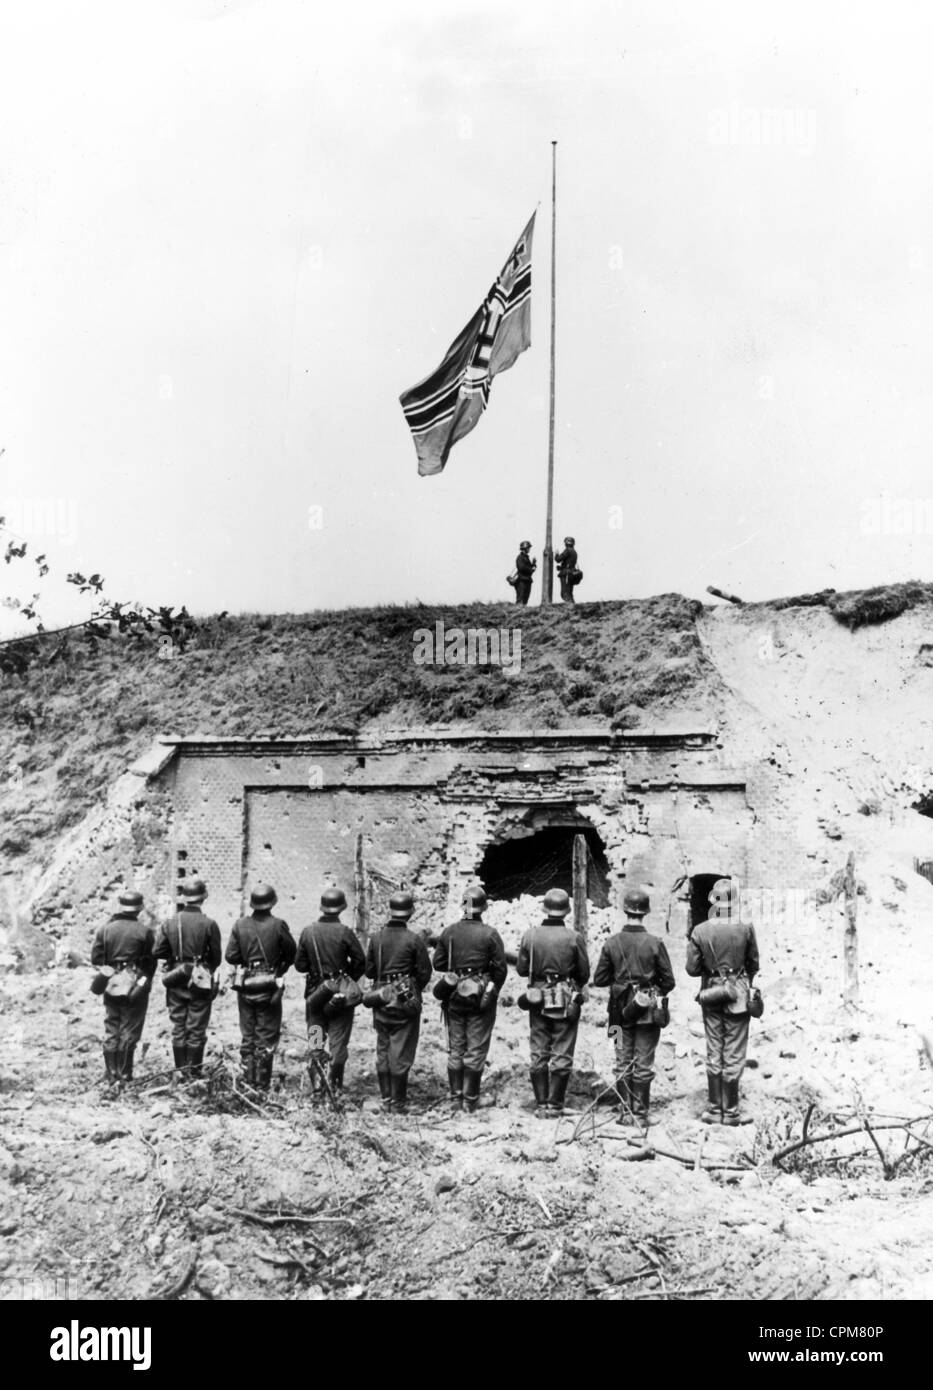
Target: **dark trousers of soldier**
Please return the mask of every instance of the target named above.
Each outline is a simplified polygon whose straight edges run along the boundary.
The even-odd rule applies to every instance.
[[[415,1058],[420,1032],[420,1013],[412,1017],[397,1019],[381,1010],[375,1010],[373,1017],[376,1034],[376,1069],[378,1073],[401,1077],[407,1076]]]
[[[515,582],[515,602],[522,605],[527,605],[530,596],[532,585],[532,579],[520,579]]]
[[[707,1049],[707,1072],[713,1076],[721,1076],[725,1082],[738,1082],[744,1069],[749,1031],[749,1014],[733,1015],[719,1009],[703,1009],[703,1017]]]
[[[569,1073],[572,1069],[579,1020],[555,1019],[547,1017],[540,1011],[530,1013],[530,1029],[531,1073]]]
[[[212,1010],[211,994],[193,993],[187,989],[177,989],[169,988],[166,992],[166,1001],[172,1028],[172,1043],[175,1048],[201,1049],[205,1046],[208,1027]]]
[[[333,1066],[343,1066],[347,1060],[349,1043],[353,1026],[354,1011],[346,1008],[330,1017],[322,1012],[313,1012],[307,1000],[305,1010],[309,1046],[312,1052],[326,1050]]]
[[[282,1004],[281,997],[277,1000],[249,1001],[242,992],[238,994],[239,1018],[241,1033],[241,1059],[249,1081],[251,1074],[257,1080],[261,1079],[255,1067],[266,1065],[270,1074],[272,1059],[280,1037],[282,1021]]]
[[[124,999],[104,999],[105,1011],[105,1033],[103,1047],[108,1078],[112,1080],[130,1080],[133,1074],[133,1054],[143,1031],[149,1000],[149,992],[147,988],[139,998],[130,1002]]]
[[[562,601],[574,603],[573,584],[568,575],[560,574],[560,594]]]
[[[653,1080],[655,1054],[661,1031],[660,1026],[651,1025],[631,1026],[620,1025],[615,1033],[614,1040],[617,1078],[636,1084],[649,1082]]]
[[[448,1067],[455,1070],[464,1068],[481,1073],[486,1063],[496,1016],[496,1008],[490,1008],[484,1012],[474,1009],[468,1011],[457,1009],[452,1002],[447,1009]]]
[[[143,1029],[149,1001],[149,993],[148,988],[138,999],[131,1002],[121,999],[113,1000],[105,997],[105,1028],[104,1051],[115,1053],[134,1046],[139,1042]]]

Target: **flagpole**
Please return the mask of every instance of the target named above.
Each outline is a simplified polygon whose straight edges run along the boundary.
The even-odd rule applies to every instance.
[[[549,432],[546,534],[543,556],[542,595],[542,606],[553,602],[553,498],[555,419],[555,338],[556,302],[556,141],[552,141],[552,230],[550,373]]]

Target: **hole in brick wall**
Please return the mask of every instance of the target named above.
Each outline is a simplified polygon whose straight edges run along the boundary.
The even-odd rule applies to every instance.
[[[933,792],[928,792],[920,796],[912,805],[912,809],[916,810],[922,815],[929,817],[933,817]]]
[[[719,872],[693,875],[690,880],[690,928],[708,919],[710,914],[710,894],[715,883],[720,879],[731,879],[731,875]]]
[[[524,894],[541,896],[552,888],[561,888],[573,895],[572,857],[575,834],[583,834],[587,845],[587,898],[596,906],[608,906],[608,865],[603,842],[595,828],[580,826],[544,827],[530,836],[517,837],[486,848],[478,876],[492,899],[515,899]]]

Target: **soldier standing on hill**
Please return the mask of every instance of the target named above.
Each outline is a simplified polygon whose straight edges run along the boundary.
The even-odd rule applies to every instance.
[[[192,879],[180,887],[181,907],[170,921],[162,925],[154,953],[156,958],[166,960],[169,973],[182,966],[186,973],[177,984],[166,987],[166,1000],[172,1027],[174,1065],[184,1077],[196,1079],[201,1076],[207,1031],[212,1010],[214,991],[212,986],[205,990],[191,987],[192,968],[199,964],[205,966],[212,976],[221,964],[222,950],[220,931],[216,922],[203,913],[202,906],[207,896],[206,886],[201,879]]]
[[[515,602],[523,606],[527,605],[531,591],[534,571],[538,562],[530,557],[531,541],[522,541],[520,546],[515,565],[516,576],[515,583]]]
[[[96,932],[91,951],[91,964],[98,967],[107,967],[110,974],[103,996],[105,1011],[105,1034],[103,1049],[107,1080],[114,1083],[132,1079],[134,1054],[144,1026],[150,995],[151,980],[156,968],[153,929],[138,921],[143,905],[142,894],[127,889],[118,896],[119,910]]]
[[[473,887],[464,894],[462,920],[444,929],[434,953],[433,962],[436,971],[458,975],[458,985],[443,1005],[448,1033],[448,1078],[453,1109],[474,1112],[478,1105],[482,1073],[486,1062],[496,1017],[496,1001],[507,975],[504,947],[499,933],[482,921],[482,914],[487,905],[487,895],[481,887]]]
[[[367,947],[365,973],[372,981],[375,989],[384,989],[393,997],[389,1002],[377,1001],[374,1005],[373,1017],[376,1034],[376,1065],[379,1090],[386,1109],[394,1113],[402,1113],[406,1110],[408,1076],[416,1054],[420,1030],[421,996],[432,974],[431,962],[424,942],[406,926],[414,911],[414,900],[409,892],[397,892],[389,900],[390,920],[384,928],[372,935]]]
[[[246,1083],[263,1090],[269,1089],[275,1052],[281,1034],[284,976],[295,959],[296,945],[286,922],[271,914],[278,897],[272,887],[260,883],[250,893],[251,914],[238,920],[231,932],[225,955],[226,962],[236,967],[241,1045],[241,1059]]]
[[[565,919],[571,911],[570,897],[563,889],[552,889],[544,896],[544,923],[525,932],[518,955],[516,967],[518,975],[529,980],[529,989],[537,992],[529,1005],[531,1065],[530,1074],[539,1118],[558,1118],[562,1112],[573,1064],[580,1009],[578,993],[588,983],[590,968],[586,948],[580,934],[566,930]]]
[[[609,1014],[609,1033],[614,1041],[616,1060],[616,1087],[622,1101],[621,1124],[639,1122],[647,1127],[650,1123],[650,1092],[654,1071],[654,1059],[662,1025],[652,1019],[653,1009],[644,1010],[639,1018],[634,998],[637,989],[647,989],[664,998],[675,988],[675,982],[667,950],[663,942],[645,930],[643,920],[650,910],[649,896],[641,890],[627,890],[622,903],[626,919],[622,930],[610,937],[603,947],[593,980],[594,987],[610,987]]]
[[[306,974],[306,1019],[311,1057],[309,1072],[313,1096],[318,1097],[324,1093],[323,1066],[329,1056],[329,1083],[334,1093],[342,1090],[354,1014],[349,1006],[329,1015],[317,1000],[324,982],[334,983],[342,974],[357,982],[365,972],[365,954],[354,932],[340,920],[340,913],[347,907],[346,895],[338,888],[327,888],[321,896],[321,917],[317,923],[305,927],[300,936],[295,964],[296,971]]]
[[[707,1050],[708,1105],[700,1118],[706,1123],[734,1126],[743,1122],[739,1107],[739,1083],[745,1064],[749,1027],[749,993],[759,966],[759,953],[754,929],[750,923],[743,923],[739,909],[739,889],[728,879],[719,879],[710,893],[711,910],[709,919],[694,928],[687,942],[685,965],[688,976],[701,976],[701,1002]],[[702,993],[714,986],[721,997],[713,1001],[703,1001]]]
[[[575,584],[579,581],[576,577],[578,570],[578,559],[573,536],[564,538],[564,549],[555,556],[560,584],[560,593],[562,601],[570,603],[575,602],[573,591]]]

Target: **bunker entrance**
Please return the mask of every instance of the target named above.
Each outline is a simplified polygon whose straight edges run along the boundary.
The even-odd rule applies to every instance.
[[[479,877],[490,898],[512,900],[524,895],[541,896],[552,888],[561,888],[573,897],[573,852],[575,835],[584,836],[587,852],[587,898],[594,906],[603,907],[609,904],[609,867],[605,856],[604,845],[597,831],[589,826],[550,826],[488,846],[479,869]]]
[[[690,880],[690,920],[689,925],[690,929],[709,918],[711,909],[710,896],[714,884],[721,878],[730,879],[730,875],[723,873],[705,873],[692,876]]]

